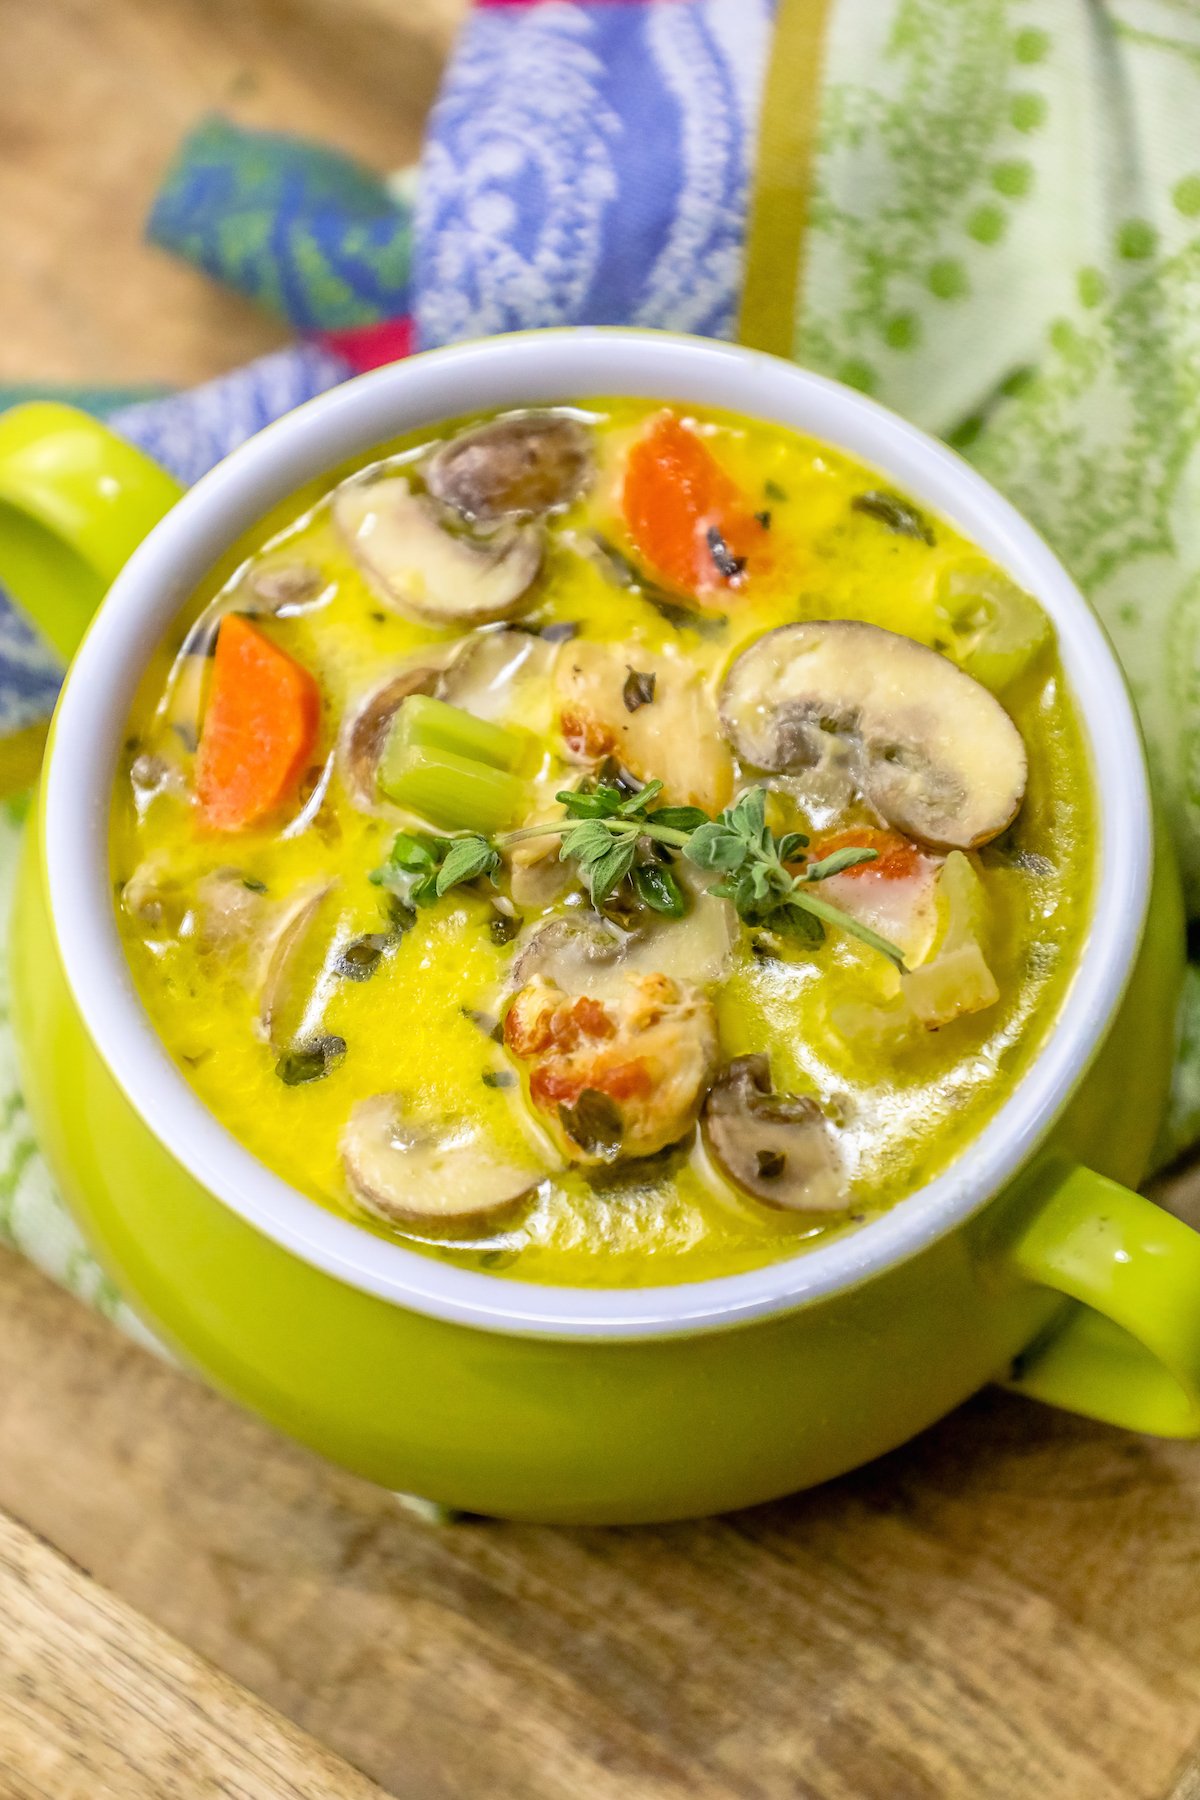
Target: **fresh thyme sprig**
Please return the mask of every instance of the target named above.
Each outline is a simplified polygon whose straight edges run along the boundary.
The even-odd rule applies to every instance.
[[[683,854],[696,866],[721,873],[723,879],[709,890],[731,901],[743,921],[795,934],[815,943],[822,940],[827,923],[861,940],[904,970],[903,956],[895,945],[840,908],[810,891],[813,886],[832,876],[877,858],[874,849],[846,846],[817,861],[805,863],[794,874],[790,866],[810,844],[804,833],[791,832],[777,837],[765,821],[765,796],[762,788],[751,788],[716,818],[693,831]]]
[[[492,839],[473,833],[441,838],[405,833],[398,835],[388,862],[371,877],[416,906],[429,906],[453,887],[498,870],[502,852],[518,842],[561,834],[560,859],[576,863],[594,904],[600,906],[631,875],[642,902],[668,916],[681,917],[687,902],[669,866],[637,861],[640,847],[648,842],[683,855],[698,868],[722,876],[708,891],[730,900],[745,923],[791,933],[810,943],[822,941],[826,924],[854,936],[905,969],[902,955],[895,945],[840,908],[811,891],[820,881],[876,858],[877,851],[849,846],[792,870],[810,840],[800,832],[776,835],[766,823],[764,790],[752,787],[714,820],[697,807],[653,805],[664,784],[656,778],[631,795],[625,788],[601,781],[590,788],[558,793],[567,821],[520,828]]]

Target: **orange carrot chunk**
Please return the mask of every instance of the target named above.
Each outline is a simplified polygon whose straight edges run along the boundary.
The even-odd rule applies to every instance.
[[[251,826],[278,809],[293,791],[310,758],[317,735],[320,713],[320,692],[311,673],[237,613],[223,618],[217,638],[210,695],[197,754],[196,781],[201,817],[212,830],[235,831]]]
[[[766,529],[748,508],[738,488],[714,457],[701,437],[671,412],[663,412],[633,446],[627,459],[623,489],[623,507],[627,526],[636,549],[657,574],[681,591],[698,597],[738,588],[762,561]]]

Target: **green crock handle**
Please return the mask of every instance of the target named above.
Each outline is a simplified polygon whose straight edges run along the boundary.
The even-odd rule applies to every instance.
[[[1041,1401],[1127,1428],[1168,1437],[1200,1437],[1200,1235],[1146,1198],[1077,1165],[1058,1175],[1007,1251],[1010,1268],[1022,1279],[1054,1290],[1080,1303],[1049,1336],[1022,1357],[1006,1385]]]
[[[179,485],[150,458],[86,413],[56,402],[29,402],[0,413],[0,581],[62,658],[69,661],[107,588],[135,548],[183,493]]]

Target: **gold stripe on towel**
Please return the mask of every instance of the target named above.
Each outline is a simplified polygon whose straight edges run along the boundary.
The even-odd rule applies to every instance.
[[[755,174],[745,252],[745,269],[738,333],[741,343],[792,358],[797,347],[797,313],[801,291],[805,232],[808,220],[819,119],[821,67],[826,25],[832,0],[780,0],[764,86]]]

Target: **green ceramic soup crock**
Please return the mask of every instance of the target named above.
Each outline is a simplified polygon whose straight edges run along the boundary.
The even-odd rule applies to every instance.
[[[957,456],[860,395],[774,359],[711,342],[619,330],[531,333],[424,355],[348,382],[260,433],[182,497],[163,474],[81,414],[39,405],[0,418],[0,573],[62,650],[75,655],[53,725],[38,816],[30,829],[10,944],[26,1094],[46,1155],[84,1231],[124,1294],[165,1342],[216,1385],[303,1442],[377,1483],[485,1514],[554,1521],[654,1522],[742,1506],[825,1480],[904,1441],[990,1380],[1134,1430],[1200,1436],[1200,1238],[1128,1188],[1144,1174],[1167,1092],[1182,955],[1181,900],[1168,855],[1154,852],[1144,757],[1126,689],[1102,630],[1061,567],[1029,526]],[[110,793],[128,709],[146,657],[202,575],[294,489],[397,434],[458,414],[599,393],[661,397],[758,415],[832,442],[955,523],[1039,599],[1053,620],[1084,724],[1100,806],[1097,898],[1074,980],[1041,1053],[983,1132],[935,1181],[859,1230],[767,1268],[687,1285],[622,1290],[551,1288],[447,1266],[359,1228],[284,1184],[232,1139],[200,1103],[162,1049],[132,987],[115,926],[106,841]]]

